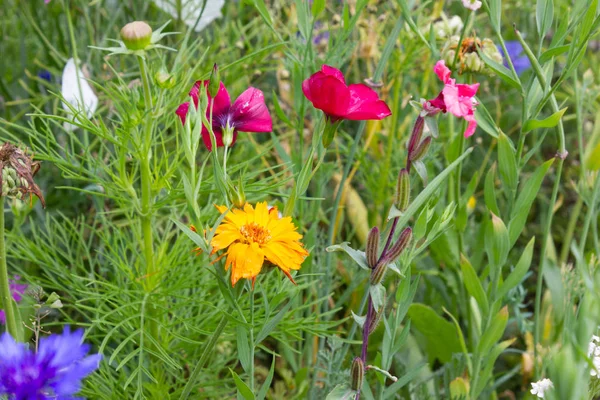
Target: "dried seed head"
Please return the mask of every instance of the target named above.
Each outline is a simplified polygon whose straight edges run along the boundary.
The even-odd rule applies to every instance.
[[[423,140],[417,147],[412,150],[414,151],[409,151],[409,158],[411,162],[417,161],[421,159],[427,152],[431,144],[432,138],[433,137],[429,136]]]
[[[409,243],[412,237],[412,230],[409,226],[402,231],[398,240],[386,253],[383,260],[380,262],[388,264],[392,262],[398,258]]]
[[[351,386],[352,390],[359,391],[362,387],[365,369],[363,361],[360,357],[355,357],[352,363],[351,372]]]
[[[366,255],[367,263],[370,268],[375,268],[378,260],[378,251],[380,236],[378,227],[373,227],[369,233],[367,238],[366,245],[366,252],[365,250]]]
[[[32,194],[38,197],[45,208],[45,202],[40,189],[33,180],[34,176],[40,168],[40,163],[32,161],[31,157],[24,151],[9,143],[6,143],[0,147],[0,168],[2,171],[0,181],[1,195],[21,199],[27,194]]]
[[[143,50],[151,43],[152,33],[152,29],[146,22],[140,21],[135,21],[125,25],[121,30],[120,33],[121,38],[128,50]]]
[[[405,211],[409,204],[410,200],[410,179],[409,174],[407,170],[403,168],[399,173],[394,201],[397,208],[401,211]]]

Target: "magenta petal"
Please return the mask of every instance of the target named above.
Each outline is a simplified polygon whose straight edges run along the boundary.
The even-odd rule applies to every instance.
[[[469,85],[470,84],[458,84],[456,85],[458,89],[458,95],[464,97],[474,97],[476,94],[478,90],[480,84],[478,83],[477,83]]]
[[[435,64],[434,71],[442,82],[447,83],[450,77],[451,73],[450,69],[445,65],[445,61],[444,60],[440,60]]]
[[[321,72],[328,76],[332,76],[334,77],[344,84],[345,84],[345,79],[343,73],[339,70],[335,68],[328,65],[323,65],[321,69]]]
[[[177,108],[176,113],[180,118],[183,125],[185,125],[186,117],[186,116],[188,112],[190,103],[188,102],[184,102],[186,103],[183,103]]]
[[[335,77],[326,75],[321,72],[317,72],[308,79],[303,82],[303,91],[306,97],[312,102],[314,107],[321,110],[326,114],[330,116],[344,118],[347,112],[349,101],[349,91],[347,86]]]
[[[236,130],[247,132],[270,132],[272,129],[272,120],[268,109],[265,103],[263,92],[256,88],[250,87],[241,94],[235,101],[230,110],[231,120]]]
[[[379,99],[378,94],[371,88],[363,84],[354,84],[349,86],[350,102],[345,118],[351,120],[379,120],[391,115],[391,111],[385,102]]]
[[[220,82],[220,86],[216,96],[215,95],[214,101],[213,112],[213,116],[218,115],[225,113],[230,109],[231,103],[230,96],[223,82]],[[211,98],[209,94],[209,107],[207,110],[207,117],[210,110]],[[203,81],[205,82],[205,86],[208,85],[208,81]]]
[[[465,116],[464,118],[468,123],[467,129],[466,129],[464,133],[464,137],[469,137],[473,135],[474,134],[477,127],[477,122],[473,113],[472,111],[471,114]]]

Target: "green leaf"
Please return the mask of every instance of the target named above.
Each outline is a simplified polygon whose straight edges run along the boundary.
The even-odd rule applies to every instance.
[[[507,324],[508,318],[508,309],[506,305],[498,312],[492,320],[490,325],[487,329],[483,334],[477,346],[477,352],[482,356],[486,355],[491,348],[500,340],[503,334]]]
[[[532,237],[522,254],[514,269],[508,276],[505,280],[500,287],[496,296],[497,299],[502,299],[508,292],[519,284],[522,280],[526,274],[529,269],[532,259],[535,240],[535,237]]]
[[[489,306],[486,294],[480,281],[474,269],[467,258],[461,254],[461,259],[460,263],[463,276],[463,280],[466,288],[470,295],[474,297],[477,302],[482,310],[484,315],[486,315],[489,309]]]
[[[473,396],[472,398],[476,399],[480,398],[479,394],[480,395],[487,385],[490,378],[491,380],[493,368],[496,360],[504,350],[510,346],[516,339],[510,339],[496,344],[486,359],[485,357],[484,364],[485,366],[482,371],[477,385],[474,389]]]
[[[518,179],[517,163],[515,157],[515,152],[509,139],[504,133],[500,132],[498,139],[498,159],[500,176],[509,190],[511,194],[516,190]]]
[[[266,397],[269,388],[270,388],[274,375],[276,357],[274,356],[273,355],[272,362],[272,363],[268,374],[257,396],[257,400],[264,400]]]
[[[292,303],[291,298],[286,305],[270,320],[266,323],[258,334],[255,339],[255,343],[250,345],[256,346],[262,342],[273,330],[285,315],[289,308],[291,307]]]
[[[349,242],[345,242],[336,245],[332,245],[326,248],[326,252],[342,251],[346,252],[360,267],[366,270],[370,270],[366,258],[365,252],[356,250],[349,246]]]
[[[503,65],[495,61],[485,54],[482,50],[478,49],[478,54],[487,66],[492,70],[505,82],[511,86],[517,89],[521,90],[522,88],[519,78],[515,76],[511,70],[507,68]]]
[[[454,325],[440,316],[431,308],[423,304],[415,303],[410,306],[407,314],[411,320],[411,324],[427,338],[429,356],[430,360],[438,359],[442,362],[446,362],[450,361],[453,353],[461,352],[461,346]]]
[[[496,32],[500,32],[501,15],[502,11],[501,0],[488,0],[489,7],[488,11],[492,27]]]
[[[327,396],[325,400],[347,400],[354,399],[357,393],[357,392],[351,389],[350,385],[345,383],[337,385]]]
[[[596,171],[600,170],[600,141],[587,155],[584,164],[586,168],[587,169],[591,171]]]
[[[351,312],[352,316],[357,325],[362,328],[363,327],[366,320],[366,316],[362,316],[355,314],[352,310]]]
[[[524,134],[532,130],[542,128],[551,128],[557,126],[560,120],[567,109],[566,107],[554,113],[550,116],[542,120],[531,119],[525,122],[523,129]]]
[[[253,4],[259,13],[266,22],[270,25],[272,25],[272,21],[266,5],[264,1],[265,0],[252,0]]]
[[[491,137],[497,138],[500,130],[495,123],[493,119],[489,113],[487,109],[482,102],[480,102],[475,111],[475,117],[479,127],[489,134]]]
[[[291,122],[287,116],[283,111],[281,107],[277,96],[274,89],[273,89],[272,94],[273,103],[275,111],[275,112],[279,120],[283,122],[289,127],[293,127],[292,123]]]
[[[569,50],[570,49],[570,45],[561,45],[563,46],[559,46],[549,49],[542,53],[539,60],[540,64],[544,64],[548,61],[557,56],[563,54]]]
[[[250,350],[248,330],[242,325],[237,325],[236,330],[237,347],[238,353],[238,357],[243,368],[245,372],[250,371],[251,364],[254,360],[251,360],[251,354]]]
[[[424,205],[435,192],[438,189],[446,185],[447,178],[454,169],[472,152],[473,148],[472,147],[467,149],[464,153],[433,179],[411,203],[407,209],[400,215],[398,215],[399,219],[397,225],[400,230],[406,225],[411,217],[416,214],[419,209]]]
[[[516,242],[524,227],[531,207],[539,191],[544,178],[547,172],[555,159],[550,159],[536,169],[532,176],[526,179],[521,189],[514,206],[509,224],[509,236],[511,247]]]
[[[486,251],[490,263],[493,268],[501,268],[506,261],[510,249],[510,245],[508,231],[502,220],[492,213],[492,217],[488,224],[486,231],[485,243]]]
[[[385,302],[386,290],[384,286],[380,283],[376,285],[370,285],[369,290],[370,296],[373,303],[373,308],[378,312],[384,304]]]
[[[500,213],[498,207],[496,198],[495,185],[495,172],[496,168],[495,163],[488,171],[486,175],[484,186],[484,198],[487,209],[499,217]]]
[[[317,17],[325,8],[325,0],[314,0],[312,6],[311,12],[312,12],[313,17]]]
[[[536,9],[536,21],[537,29],[539,37],[544,37],[552,25],[554,9],[553,4],[554,0],[537,0]]]
[[[253,400],[256,398],[255,397],[251,390],[243,380],[230,368],[229,368],[234,380],[234,382],[238,390],[238,393],[242,395],[245,400]]]

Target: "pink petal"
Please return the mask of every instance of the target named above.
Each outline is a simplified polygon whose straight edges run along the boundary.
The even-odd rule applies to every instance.
[[[322,72],[317,72],[303,82],[302,88],[305,95],[313,104],[314,107],[321,110],[327,115],[334,118],[345,118],[350,100],[349,89],[344,83],[334,76],[327,75]]]
[[[447,83],[450,77],[451,73],[450,69],[445,65],[445,61],[444,60],[440,60],[435,64],[434,69],[434,71],[442,82]]]
[[[188,112],[190,103],[189,102],[185,102],[185,103],[180,104],[176,111],[176,113],[179,117],[181,119],[182,125],[185,125],[186,117],[186,116]]]
[[[339,80],[341,82],[345,84],[345,79],[343,73],[339,70],[335,68],[328,65],[323,65],[321,69],[321,72],[328,76],[332,76]]]
[[[426,106],[428,115],[433,115],[438,112],[441,111],[445,113],[447,110],[446,105],[444,99],[443,91],[441,92],[440,92],[436,98],[427,102],[430,105]]]
[[[350,101],[345,118],[351,120],[379,120],[391,115],[391,111],[385,102],[379,99],[378,94],[371,88],[363,84],[353,84],[349,86]]]
[[[477,127],[477,122],[473,113],[470,114],[465,116],[464,118],[468,123],[467,129],[466,129],[464,133],[464,137],[469,137],[473,135],[474,134]]]
[[[458,117],[463,117],[469,114],[472,110],[473,105],[471,98],[467,97],[460,97],[458,93],[458,88],[454,85],[446,85],[442,91],[447,111]]]
[[[203,126],[201,134],[203,142],[208,150],[212,152],[212,144],[210,134],[208,130]],[[217,147],[223,147],[223,142],[221,130],[213,128],[215,136]],[[233,139],[231,146],[235,143],[237,136],[237,132],[234,130]]]
[[[230,96],[222,81],[220,83],[219,89],[214,99],[213,115],[217,115],[228,110],[231,104]],[[193,98],[196,108],[198,107],[199,95],[199,91],[200,85],[207,87],[209,83],[209,80],[205,80],[203,81],[197,81],[189,92],[189,96]],[[208,93],[208,103],[210,107],[212,98]]]
[[[476,83],[471,85],[467,84],[458,84],[456,85],[458,89],[458,95],[462,97],[473,97],[477,93],[480,83]]]
[[[238,97],[231,108],[230,112],[232,121],[236,130],[247,132],[270,132],[272,129],[272,120],[268,109],[265,103],[263,92],[256,88],[250,87]]]

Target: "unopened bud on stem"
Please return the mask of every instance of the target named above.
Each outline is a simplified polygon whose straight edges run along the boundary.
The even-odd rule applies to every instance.
[[[382,262],[380,262],[373,270],[370,277],[370,281],[371,285],[375,285],[380,284],[387,270],[387,264]]]
[[[389,264],[398,258],[409,243],[412,238],[412,228],[408,227],[402,231],[398,240],[386,253],[381,261],[383,263]]]
[[[151,43],[152,33],[152,29],[146,22],[140,21],[134,21],[126,25],[121,29],[120,34],[121,38],[128,50],[143,50]]]
[[[408,152],[409,154],[414,151],[418,144],[420,143],[423,131],[424,125],[424,117],[419,116],[415,122],[411,135],[408,146]]]
[[[362,387],[365,369],[363,361],[360,357],[355,357],[352,363],[351,372],[351,386],[352,390],[359,391]]]
[[[397,208],[401,211],[405,211],[409,204],[410,200],[410,179],[409,174],[407,170],[403,168],[400,172],[398,178],[395,197],[394,202]]]
[[[378,227],[373,227],[369,233],[367,238],[366,245],[366,255],[367,263],[370,268],[375,268],[378,258],[378,252],[379,242],[380,236]]]
[[[212,70],[209,82],[208,88],[208,92],[211,97],[212,98],[216,97],[218,93],[220,86],[220,75],[218,65],[215,63]]]
[[[384,306],[382,305],[378,311],[371,313],[371,317],[368,323],[368,336],[369,336],[374,332],[382,318],[384,311]]]
[[[409,159],[411,162],[420,160],[427,152],[431,144],[432,138],[433,137],[429,136],[423,140],[418,146],[411,151],[409,151]]]

